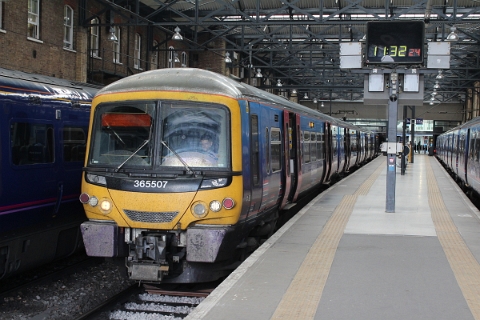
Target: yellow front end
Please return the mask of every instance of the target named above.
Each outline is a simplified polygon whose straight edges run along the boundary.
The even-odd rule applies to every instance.
[[[93,127],[96,109],[101,104],[114,104],[120,101],[124,104],[130,101],[185,101],[198,103],[200,107],[204,103],[213,103],[224,106],[229,113],[229,145],[230,160],[229,169],[232,174],[225,178],[225,173],[216,178],[213,170],[204,175],[201,170],[194,169],[183,176],[162,175],[161,171],[154,174],[136,175],[120,174],[119,165],[116,170],[104,174],[101,170],[89,171],[89,152],[95,148],[90,146],[93,133],[90,131],[87,152],[86,171],[83,176],[81,200],[89,221],[82,225],[82,232],[87,252],[90,256],[126,257],[128,270],[131,279],[156,282],[165,280],[165,275],[174,278],[173,282],[194,282],[198,280],[195,265],[199,263],[211,263],[229,259],[237,244],[230,240],[237,238],[237,227],[242,208],[243,187],[242,168],[240,109],[237,100],[222,96],[213,96],[209,94],[147,91],[142,92],[107,94],[97,96],[93,102],[90,126]],[[210,188],[202,188],[206,181],[214,186]],[[223,186],[215,187],[219,182],[229,181]],[[141,186],[137,192],[133,186]],[[182,183],[189,186],[182,189]],[[156,139],[156,147],[160,139]],[[124,185],[131,186],[123,189]]]

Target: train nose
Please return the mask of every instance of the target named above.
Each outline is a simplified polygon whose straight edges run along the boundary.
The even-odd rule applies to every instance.
[[[110,190],[111,197],[115,206],[124,217],[131,227],[145,227],[145,223],[149,224],[151,223],[154,228],[153,224],[163,224],[161,228],[173,228],[188,210],[196,193],[195,192],[183,193],[171,193],[167,194],[155,193],[151,193],[143,194],[141,198],[135,193],[128,193]]]

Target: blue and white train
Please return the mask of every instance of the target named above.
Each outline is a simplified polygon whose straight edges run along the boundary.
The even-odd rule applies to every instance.
[[[436,156],[451,173],[469,195],[474,195],[478,200],[480,193],[480,164],[479,160],[480,152],[480,117],[477,117],[438,136],[436,140],[435,149]]]

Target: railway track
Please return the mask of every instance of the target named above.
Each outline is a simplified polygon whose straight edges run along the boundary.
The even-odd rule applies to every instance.
[[[173,288],[167,288],[160,286],[144,285],[140,286],[136,284],[121,292],[75,320],[100,319],[120,320],[131,319],[147,320],[152,319],[183,319],[204,299],[208,296],[219,283],[213,283],[206,285],[196,285],[195,287],[177,286]]]

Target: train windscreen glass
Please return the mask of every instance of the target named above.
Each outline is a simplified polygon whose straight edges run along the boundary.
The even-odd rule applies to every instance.
[[[92,146],[89,163],[95,165],[115,166],[119,169],[123,167],[148,167],[152,165],[153,125],[155,117],[156,107],[155,103],[140,103],[138,104],[108,105],[97,107],[92,133]]]
[[[228,114],[228,110],[222,106],[211,104],[197,104],[181,103],[175,104],[173,103],[168,106],[163,105],[163,123],[162,127],[163,137],[162,166],[170,166],[181,167],[186,165],[192,167],[208,167],[212,168],[221,167],[228,167],[229,161],[229,154],[227,146],[229,128],[227,118]]]
[[[155,164],[165,167],[178,167],[185,168],[189,171],[190,167],[215,168],[225,168],[230,166],[230,155],[227,147],[229,139],[229,116],[228,109],[220,105],[183,102],[172,103],[166,102],[158,103],[152,102],[144,103],[112,104],[99,105],[96,109],[92,131],[92,139],[88,165],[114,167],[118,170],[128,168],[142,168],[151,167]],[[154,160],[154,155],[160,155],[159,160]]]

